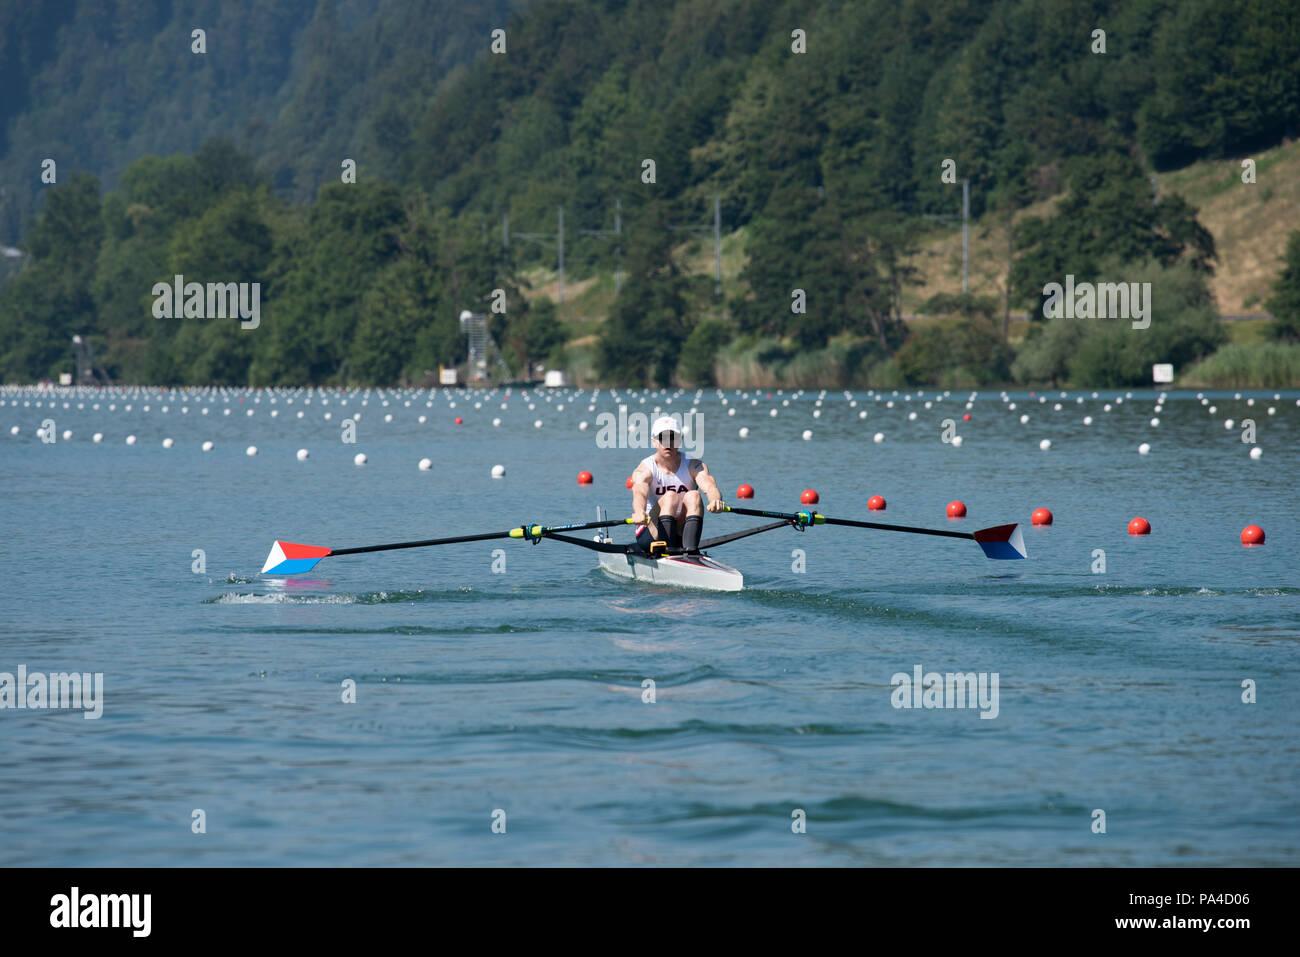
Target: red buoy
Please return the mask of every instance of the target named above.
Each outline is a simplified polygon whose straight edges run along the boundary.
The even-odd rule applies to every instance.
[[[802,494],[800,500],[802,504],[809,505],[819,504],[819,495],[814,489],[806,489]]]
[[[954,500],[947,505],[946,511],[947,517],[951,519],[958,518],[962,518],[966,517],[967,509],[963,502],[958,500]]]
[[[969,413],[964,413],[963,417],[963,421],[970,421],[971,419],[971,414]]]
[[[591,485],[594,479],[591,472],[583,470],[578,475],[578,484],[583,485]]]
[[[1151,531],[1150,523],[1144,518],[1140,517],[1136,517],[1128,524],[1128,533],[1131,535],[1148,535]]]
[[[1265,543],[1265,535],[1264,531],[1261,527],[1252,524],[1245,527],[1241,533],[1241,542],[1243,546],[1248,546],[1261,545]]]
[[[454,421],[455,425],[462,425],[463,421],[461,417],[456,417]]]
[[[1035,526],[1047,526],[1053,524],[1053,516],[1050,510],[1046,508],[1041,507],[1034,510],[1031,517],[1031,523]]]
[[[886,501],[881,495],[873,495],[868,501],[867,506],[869,510],[886,510]]]
[[[631,489],[633,485],[633,480],[632,476],[629,476],[626,481],[626,488]]]
[[[754,489],[748,484],[742,484],[737,489],[737,498],[742,499],[752,499],[754,496]]]

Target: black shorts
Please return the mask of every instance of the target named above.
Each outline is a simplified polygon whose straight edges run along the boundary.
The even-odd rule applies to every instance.
[[[636,534],[636,543],[643,554],[649,555],[652,542],[656,540],[649,526],[645,526]],[[668,542],[669,547],[681,547],[680,531],[675,533]]]

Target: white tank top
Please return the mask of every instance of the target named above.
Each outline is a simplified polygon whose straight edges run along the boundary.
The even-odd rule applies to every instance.
[[[697,486],[690,470],[691,459],[682,454],[677,472],[669,472],[662,468],[656,460],[656,456],[652,455],[643,460],[641,464],[648,465],[651,471],[650,489],[647,501],[647,510],[656,507],[659,496],[669,491],[684,492],[695,490]]]

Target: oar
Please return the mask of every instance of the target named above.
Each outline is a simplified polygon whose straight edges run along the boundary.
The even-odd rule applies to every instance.
[[[975,540],[989,559],[1023,559],[1027,556],[1019,526],[1015,523],[982,529],[974,532],[963,532],[933,529],[832,518],[813,512],[782,513],[727,506],[726,511],[738,514],[789,520],[801,527],[816,524],[826,524]]]
[[[470,542],[504,538],[528,539],[536,543],[547,533],[555,531],[573,531],[607,527],[633,523],[629,518],[579,524],[556,526],[524,525],[503,531],[463,536],[337,549],[279,541],[275,541],[261,574],[289,575],[309,571],[324,557]]]

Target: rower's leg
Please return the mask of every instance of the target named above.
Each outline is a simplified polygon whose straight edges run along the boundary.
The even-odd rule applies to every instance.
[[[698,548],[702,530],[704,506],[701,494],[697,489],[683,494],[683,503],[686,515],[682,527],[682,547],[689,553],[698,552]]]
[[[680,495],[675,492],[666,492],[658,500],[659,514],[657,520],[659,532],[659,540],[665,541],[671,547],[676,547],[679,532],[678,521],[678,513],[682,504]]]

